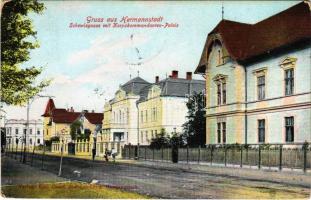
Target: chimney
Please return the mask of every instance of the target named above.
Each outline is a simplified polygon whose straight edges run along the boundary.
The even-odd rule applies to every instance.
[[[173,79],[177,79],[178,77],[178,71],[177,70],[173,70],[172,73],[172,77]]]
[[[74,110],[72,106],[70,109],[70,112],[74,112]]]
[[[158,83],[159,81],[159,76],[156,76],[155,79],[155,83]]]
[[[92,110],[92,114],[93,113],[96,111]]]
[[[186,79],[188,80],[192,80],[192,72],[187,72],[186,75]]]
[[[88,110],[83,110],[84,113],[88,113]]]

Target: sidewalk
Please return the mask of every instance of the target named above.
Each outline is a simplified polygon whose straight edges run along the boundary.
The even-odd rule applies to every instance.
[[[34,168],[28,165],[23,164],[18,161],[11,158],[9,158],[5,156],[1,156],[1,186],[12,185],[30,184],[45,183],[65,182],[69,181],[67,179],[60,177],[59,177],[54,174]]]
[[[237,168],[227,167],[213,166],[197,164],[175,163],[155,161],[135,160],[118,160],[117,163],[120,163],[145,167],[167,170],[178,170],[186,172],[199,173],[205,173],[214,176],[224,176],[231,177],[239,179],[251,180],[260,181],[268,181],[274,183],[280,183],[293,185],[305,187],[310,188],[311,184],[311,174],[309,173],[304,174],[303,172],[291,171],[277,171],[263,170],[243,168]]]

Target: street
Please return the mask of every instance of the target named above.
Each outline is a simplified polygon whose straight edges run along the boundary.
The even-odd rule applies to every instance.
[[[93,182],[113,188],[120,188],[128,191],[132,191],[158,198],[309,198],[310,188],[306,187],[294,186],[286,184],[281,184],[264,181],[256,181],[239,178],[202,173],[196,173],[184,171],[179,169],[173,170],[168,170],[145,167],[122,163],[107,163],[100,161],[94,161],[64,157],[62,169],[62,177],[72,180],[76,180],[89,183]],[[55,156],[44,156],[44,170],[51,172],[51,173],[58,174],[60,158]],[[40,169],[42,165],[42,157],[37,154],[33,161],[33,166]],[[31,159],[28,157],[28,164],[30,164]]]

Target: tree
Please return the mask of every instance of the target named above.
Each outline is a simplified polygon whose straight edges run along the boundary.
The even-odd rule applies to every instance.
[[[156,135],[156,137],[151,139],[150,146],[150,148],[158,149],[166,147],[169,147],[170,145],[170,138],[167,134],[165,130],[166,129],[161,129],[161,130],[160,134]]]
[[[186,105],[188,109],[187,121],[183,125],[183,132],[182,136],[184,140],[185,140],[187,145],[192,146],[205,145],[206,139],[206,127],[205,112],[204,107],[205,109],[205,95],[202,93],[195,93],[189,98],[187,103]]]
[[[81,135],[82,133],[81,128],[82,130],[82,125],[81,121],[77,120],[73,122],[70,126],[70,131],[71,139],[74,140],[78,139]]]
[[[77,120],[73,122],[70,126],[70,131],[71,139],[74,140],[78,139],[79,140],[84,139],[88,140],[90,139],[91,131],[90,129],[84,129],[84,132],[82,132],[83,128],[83,125],[81,121],[79,120]]]
[[[36,84],[36,77],[42,73],[42,67],[35,67],[21,68],[20,65],[30,59],[30,50],[40,47],[36,38],[37,32],[34,30],[32,22],[28,15],[28,14],[32,12],[40,14],[44,11],[44,4],[40,3],[36,0],[1,0],[1,101],[7,104],[18,105],[24,104],[30,98],[34,96],[38,93],[45,87],[49,85],[50,80],[44,80]]]

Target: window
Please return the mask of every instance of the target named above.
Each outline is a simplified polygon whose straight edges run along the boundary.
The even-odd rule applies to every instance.
[[[32,143],[32,139],[31,137],[29,141],[30,143],[31,145]]]
[[[144,139],[143,135],[143,131],[141,131],[141,144],[143,141],[143,137]]]
[[[40,139],[37,139],[37,144],[40,144]]]
[[[24,136],[27,132],[27,129],[23,129]]]
[[[291,69],[289,69],[285,70],[285,95],[291,95],[295,92],[293,91],[294,89],[294,71],[292,67]]]
[[[146,141],[148,141],[149,140],[148,131],[146,131],[145,136]]]
[[[157,130],[155,130],[155,138],[157,135]]]
[[[151,138],[154,138],[154,134],[152,129],[151,132]]]
[[[15,130],[15,133],[17,136],[19,131],[17,127]]]
[[[285,132],[286,136],[286,142],[294,142],[294,117],[285,117],[285,128],[286,134]]]
[[[217,143],[226,143],[226,122],[220,122],[218,123],[217,124]]]
[[[145,120],[147,123],[148,119],[148,112],[149,111],[145,110]]]
[[[121,121],[122,115],[121,110],[119,110],[119,123],[121,123]]]
[[[260,143],[264,143],[265,141],[265,120],[263,119],[259,120],[258,121],[258,142]]]
[[[258,100],[262,100],[265,99],[265,76],[260,76],[258,77],[257,78],[257,90]]]
[[[221,105],[221,85],[219,82],[217,85],[217,105]]]
[[[226,143],[226,122],[222,122],[222,133],[223,141],[221,142]]]
[[[227,104],[226,103],[226,83],[222,80],[223,81],[218,81],[217,86],[217,105]]]
[[[226,104],[226,83],[223,83],[222,86],[222,103],[225,104]]]
[[[40,130],[37,130],[37,135],[40,135]]]
[[[32,129],[29,129],[30,133],[31,135],[32,133]]]
[[[217,143],[221,143],[221,123],[217,123]]]
[[[143,111],[141,111],[141,122],[143,122]]]

